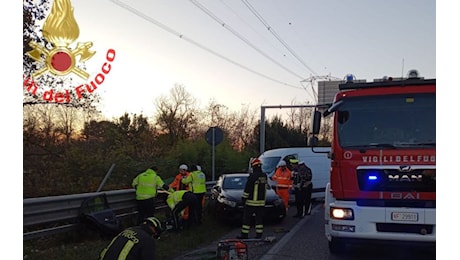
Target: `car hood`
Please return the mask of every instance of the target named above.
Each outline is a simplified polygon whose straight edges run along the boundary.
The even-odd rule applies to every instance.
[[[241,202],[242,194],[243,194],[243,190],[233,190],[229,189],[231,190],[225,190],[223,193],[223,194],[227,199],[238,202]],[[279,197],[275,192],[273,189],[268,189],[266,195],[266,201],[269,202],[279,199]]]

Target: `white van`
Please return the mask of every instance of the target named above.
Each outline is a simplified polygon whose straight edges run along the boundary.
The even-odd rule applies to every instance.
[[[325,188],[330,179],[330,160],[327,154],[331,151],[330,147],[314,147],[314,153],[311,147],[296,147],[292,148],[281,148],[268,150],[259,155],[258,158],[262,163],[262,171],[266,173],[270,178],[274,173],[276,168],[282,159],[284,160],[289,168],[292,168],[289,160],[295,158],[300,161],[304,161],[308,167],[312,169],[313,176],[312,180],[313,188],[312,198],[324,198],[325,192],[324,194]],[[276,185],[273,181],[269,180],[269,185]],[[292,194],[290,201],[293,201],[293,194]]]

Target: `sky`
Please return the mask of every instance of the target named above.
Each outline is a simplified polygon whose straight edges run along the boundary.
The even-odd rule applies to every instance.
[[[100,72],[107,50],[113,49],[117,52],[111,70],[97,90],[102,97],[101,111],[108,117],[117,117],[126,112],[152,116],[155,112],[155,100],[161,96],[169,96],[169,92],[176,84],[181,85],[197,100],[197,106],[204,108],[212,99],[234,111],[238,111],[245,105],[257,110],[262,106],[316,103],[316,84],[309,83],[327,78],[343,79],[346,74],[354,74],[356,78],[371,80],[385,76],[404,77],[410,69],[417,69],[423,78],[436,78],[436,2],[432,0],[399,0],[379,1],[357,0],[346,1],[340,0],[315,1],[297,0],[282,1],[268,0],[249,1],[211,0],[172,1],[168,0],[97,0],[73,0],[74,16],[81,32],[76,42],[92,42],[96,55],[85,63],[92,78]],[[272,113],[280,113],[278,108]]]

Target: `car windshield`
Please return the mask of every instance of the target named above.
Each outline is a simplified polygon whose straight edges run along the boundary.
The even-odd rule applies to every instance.
[[[225,189],[244,189],[247,179],[248,178],[244,176],[240,176],[236,177],[236,176],[234,177],[226,177],[223,182],[222,188]]]

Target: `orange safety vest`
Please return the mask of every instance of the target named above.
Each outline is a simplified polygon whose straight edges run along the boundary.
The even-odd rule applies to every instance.
[[[291,177],[292,175],[290,170],[286,167],[284,170],[280,167],[278,167],[275,172],[271,179],[274,181],[277,181],[277,187],[280,188],[291,188],[292,186],[292,181]]]
[[[183,179],[189,176],[191,174],[188,172],[184,175],[183,175],[180,173],[178,173],[175,177],[175,178],[171,184],[170,183],[170,188],[174,189],[175,191],[182,190],[189,190],[189,185],[186,185],[181,182],[182,180]]]
[[[182,180],[183,179],[189,176],[191,174],[188,172],[184,175],[183,175],[180,173],[178,173],[173,181],[170,185],[170,188],[174,189],[175,191],[184,190],[190,190],[189,185],[186,185],[181,182]],[[182,218],[186,220],[187,220],[189,216],[189,207],[186,207],[183,211]]]

